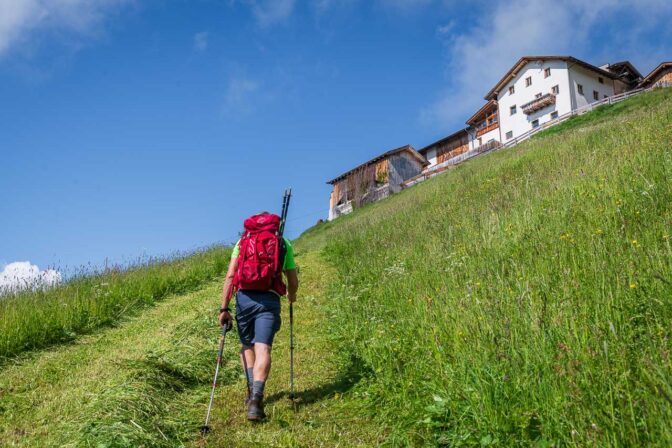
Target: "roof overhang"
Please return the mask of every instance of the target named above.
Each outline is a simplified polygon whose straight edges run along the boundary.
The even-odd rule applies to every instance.
[[[628,69],[632,74],[639,78],[643,78],[643,76],[638,70],[631,62],[627,61],[620,61],[620,62],[609,64],[607,68],[610,72],[613,66],[614,67],[624,67]],[[620,72],[618,75],[621,76]]]
[[[531,62],[538,61],[561,60],[575,65],[579,65],[587,69],[612,79],[618,79],[619,76],[607,70],[598,67],[570,56],[523,56],[513,66],[487,94],[484,99],[488,100],[495,99],[497,95],[510,80],[517,75],[520,70],[526,65]]]
[[[659,74],[662,71],[669,68],[672,68],[672,61],[666,61],[661,63],[655,68],[640,82],[639,87],[645,86],[652,82],[652,80],[656,78]]]
[[[489,111],[493,108],[497,109],[497,101],[491,98],[490,100],[465,122],[472,126],[486,116]]]
[[[466,129],[461,129],[456,132],[447,136],[428,145],[417,151],[425,157],[428,151],[434,147],[454,139],[459,138],[466,136],[468,137],[468,133]]]
[[[404,146],[390,150],[365,162],[327,182],[327,184],[333,184],[345,178],[349,175],[364,167],[368,166],[388,157],[395,155],[399,153],[406,152],[415,158],[423,167],[429,165],[429,162],[417,151],[410,145],[404,145]]]

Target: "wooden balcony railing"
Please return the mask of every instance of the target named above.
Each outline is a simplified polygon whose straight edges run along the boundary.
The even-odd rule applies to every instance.
[[[499,124],[500,123],[496,122],[491,124],[477,130],[476,134],[477,138],[499,127]]]
[[[521,108],[525,114],[529,115],[549,105],[556,103],[556,97],[553,93],[548,93],[527,103],[522,105]]]

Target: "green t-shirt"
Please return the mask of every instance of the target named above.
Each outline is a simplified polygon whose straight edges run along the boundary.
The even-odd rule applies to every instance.
[[[283,266],[283,271],[291,270],[296,269],[296,265],[293,252],[293,248],[289,240],[283,237],[285,244],[286,248],[286,252],[284,261]],[[239,252],[239,242],[237,242],[233,250],[231,257],[232,261],[238,258]]]

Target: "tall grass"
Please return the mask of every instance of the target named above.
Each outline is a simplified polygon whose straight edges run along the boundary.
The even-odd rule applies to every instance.
[[[301,251],[325,245],[324,254],[340,271],[332,286],[332,328],[342,343],[342,349],[359,355],[374,373],[360,392],[373,416],[392,428],[389,445],[476,446],[672,446],[672,206],[672,89],[647,94],[640,107],[623,108],[626,112],[612,120],[580,126],[471,161],[450,172],[307,233],[295,245]]]
[[[0,302],[0,362],[27,350],[42,348],[53,344],[70,340],[81,334],[102,326],[113,324],[128,313],[150,304],[172,293],[180,293],[196,288],[204,282],[222,274],[227,268],[230,250],[223,247],[214,247],[196,253],[153,260],[138,266],[108,269],[104,272],[80,276],[52,289],[28,291],[3,298]]]

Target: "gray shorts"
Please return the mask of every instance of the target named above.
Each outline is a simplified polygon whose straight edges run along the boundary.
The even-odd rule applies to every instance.
[[[236,318],[237,328],[241,344],[246,346],[250,346],[257,342],[272,346],[274,337],[281,326],[281,320],[280,309],[281,311],[280,298],[275,293],[271,292],[239,290],[236,295]]]

